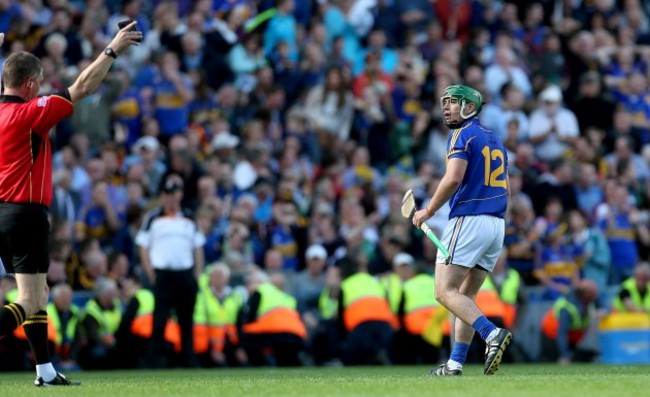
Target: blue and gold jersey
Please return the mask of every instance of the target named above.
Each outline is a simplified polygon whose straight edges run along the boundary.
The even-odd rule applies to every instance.
[[[467,168],[463,181],[450,200],[450,218],[467,215],[489,215],[504,218],[507,204],[507,152],[495,133],[481,126],[478,118],[474,117],[465,121],[459,129],[452,130],[449,135],[447,146],[447,160],[458,158],[467,161]]]

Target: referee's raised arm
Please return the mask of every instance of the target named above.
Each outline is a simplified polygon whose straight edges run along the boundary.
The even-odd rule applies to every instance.
[[[102,54],[80,74],[73,84],[68,89],[72,102],[74,103],[93,93],[99,86],[110,68],[114,59],[127,48],[132,45],[138,45],[138,40],[142,40],[142,31],[129,30],[136,26],[136,21],[134,21],[118,31],[114,38]]]

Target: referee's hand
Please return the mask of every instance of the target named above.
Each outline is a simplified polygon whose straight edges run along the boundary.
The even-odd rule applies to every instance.
[[[126,49],[130,46],[139,44],[139,40],[142,40],[143,36],[143,32],[134,30],[137,23],[135,20],[128,25],[118,31],[108,47],[112,49],[118,54],[122,53]]]

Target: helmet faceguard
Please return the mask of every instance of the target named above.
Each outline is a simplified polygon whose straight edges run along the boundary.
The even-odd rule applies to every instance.
[[[444,108],[443,103],[445,99],[450,98],[457,99],[460,106],[460,116],[462,120],[457,123],[449,122],[451,123],[446,123],[449,128],[459,128],[463,121],[464,121],[479,114],[484,103],[480,92],[470,87],[463,85],[453,85],[446,88],[440,99],[441,103],[441,108]],[[474,109],[471,113],[466,113],[466,106],[469,102],[474,104]]]

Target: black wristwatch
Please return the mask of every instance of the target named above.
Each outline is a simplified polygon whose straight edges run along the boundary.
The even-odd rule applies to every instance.
[[[117,55],[113,49],[109,47],[108,47],[104,49],[104,54],[114,59],[118,58],[117,57]]]

